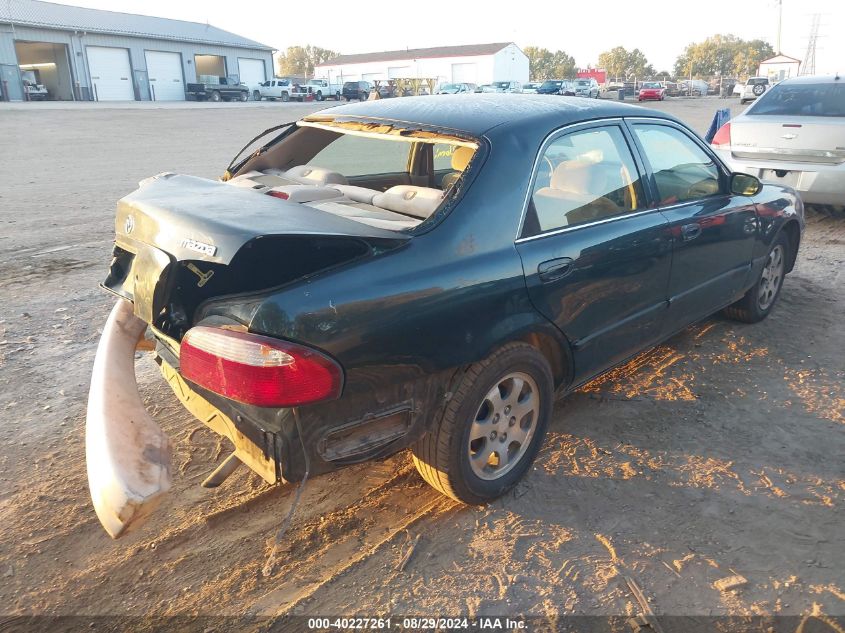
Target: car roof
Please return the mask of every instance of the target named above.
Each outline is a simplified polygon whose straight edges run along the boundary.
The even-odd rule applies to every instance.
[[[528,94],[476,93],[468,95],[449,95],[406,97],[360,102],[323,110],[313,115],[323,119],[327,116],[399,121],[463,132],[473,137],[482,137],[495,127],[497,134],[521,131],[545,134],[562,126],[601,118],[643,116],[655,117],[678,122],[676,118],[658,111],[608,100],[589,100],[581,98]]]
[[[845,83],[845,81],[838,75],[805,75],[803,76],[793,77],[781,81],[780,84],[808,84],[831,83]]]

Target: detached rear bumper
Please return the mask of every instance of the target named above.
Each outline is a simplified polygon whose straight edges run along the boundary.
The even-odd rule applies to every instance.
[[[142,521],[155,509],[171,485],[170,447],[167,437],[145,410],[139,395],[134,370],[134,352],[148,324],[134,315],[132,303],[121,299],[115,304],[106,323],[96,354],[89,393],[86,426],[86,457],[89,486],[94,507],[101,524],[114,539]]]

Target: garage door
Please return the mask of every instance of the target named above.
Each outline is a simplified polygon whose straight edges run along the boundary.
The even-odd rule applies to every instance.
[[[250,59],[244,58],[238,58],[239,74],[239,78],[241,82],[249,86],[262,83],[266,80],[265,69],[265,65],[263,60]]]
[[[132,81],[132,75],[128,50],[121,48],[87,46],[86,50],[95,99],[99,101],[119,101],[135,99]]]
[[[183,79],[181,56],[179,53],[155,51],[145,51],[145,55],[152,100],[157,101],[178,101],[185,100],[185,90]]]
[[[388,79],[403,78],[408,78],[413,76],[410,66],[404,66],[402,67],[388,67]]]
[[[461,82],[476,83],[477,79],[477,65],[474,63],[459,63],[455,64],[452,64],[452,82]]]

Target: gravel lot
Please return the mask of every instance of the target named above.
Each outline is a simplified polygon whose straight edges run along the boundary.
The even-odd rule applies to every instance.
[[[87,385],[97,340],[113,299],[97,288],[109,262],[115,202],[145,177],[165,170],[216,178],[240,146],[261,130],[319,108],[311,104],[227,103],[107,107],[103,104],[0,104],[0,392],[0,614],[250,615],[523,614],[636,614],[642,610],[627,580],[640,588],[656,614],[845,616],[845,471],[845,221],[812,213],[795,271],[786,280],[780,303],[767,321],[748,327],[713,316],[557,403],[547,440],[531,475],[510,495],[482,509],[462,507],[422,484],[405,453],[376,464],[358,466],[310,481],[289,533],[281,565],[270,579],[259,573],[293,496],[291,487],[270,487],[242,469],[220,488],[209,492],[198,485],[226,452],[216,437],[182,410],[147,355],[138,361],[138,380],[145,402],[174,441],[174,489],[161,510],[143,529],[112,542],[101,529],[89,504],[84,461],[84,420]],[[707,98],[656,103],[704,133],[720,100]],[[748,581],[739,589],[721,592],[712,583],[738,573]],[[422,535],[406,570],[396,571],[409,539]]]

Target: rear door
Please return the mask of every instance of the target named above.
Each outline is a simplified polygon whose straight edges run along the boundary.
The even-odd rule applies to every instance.
[[[667,286],[670,272],[672,240],[665,217],[655,208],[649,208],[641,178],[642,168],[630,150],[631,141],[621,121],[616,121],[565,128],[545,142],[539,156],[519,238],[515,243],[522,260],[529,295],[535,307],[564,333],[573,348],[575,379],[578,383],[657,341],[662,331],[667,304]]]
[[[672,269],[668,287],[669,309],[666,333],[675,331],[711,314],[737,299],[743,293],[750,270],[757,229],[756,209],[750,198],[735,196],[729,192],[729,175],[703,142],[683,127],[668,121],[628,119],[629,124],[649,174],[648,183],[657,206],[669,222],[673,244]]]

